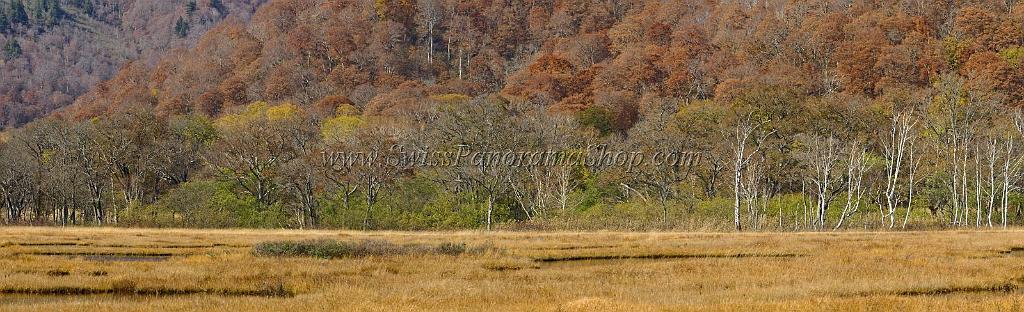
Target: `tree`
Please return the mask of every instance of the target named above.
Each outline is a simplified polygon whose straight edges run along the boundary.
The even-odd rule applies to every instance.
[[[887,132],[878,139],[881,149],[885,167],[885,177],[886,185],[883,193],[886,201],[887,212],[882,214],[882,225],[888,217],[888,227],[893,228],[895,224],[895,216],[898,203],[902,201],[898,196],[901,173],[906,174],[907,170],[911,176],[909,181],[913,181],[913,172],[917,165],[914,163],[915,157],[915,146],[917,126],[918,121],[911,113],[903,111],[893,111],[892,120]],[[912,201],[907,202],[907,216],[911,208]],[[912,187],[907,193],[912,195]]]
[[[96,124],[89,141],[97,155],[97,159],[102,162],[110,180],[111,192],[121,196],[111,202],[114,209],[112,222],[116,224],[119,209],[129,210],[140,207],[155,200],[160,192],[160,178],[157,172],[158,157],[167,156],[157,154],[160,139],[166,132],[166,124],[151,111],[145,109],[112,114],[104,122]]]
[[[91,16],[95,16],[96,12],[95,8],[92,2],[92,0],[83,0],[79,1],[80,5],[81,6],[79,6],[86,15]]]
[[[16,140],[0,143],[0,182],[0,197],[3,201],[4,219],[5,224],[18,224],[25,221],[27,211],[37,198],[37,192],[36,173],[39,169],[30,152],[23,143]]]
[[[220,176],[234,182],[241,193],[254,199],[257,213],[264,215],[270,214],[272,209],[276,209],[279,199],[281,186],[276,178],[281,164],[297,158],[305,142],[295,137],[293,132],[302,121],[299,115],[299,107],[289,103],[271,106],[263,102],[257,102],[249,105],[240,112],[223,116],[214,123],[219,136],[203,158],[217,170]]]
[[[774,133],[766,128],[767,121],[764,116],[758,115],[753,112],[738,112],[731,121],[731,127],[726,130],[730,134],[730,148],[732,156],[733,184],[734,197],[733,206],[733,223],[737,231],[743,230],[740,218],[741,198],[744,194],[744,178],[747,170],[761,151],[768,136]]]
[[[24,5],[21,0],[13,0],[9,2],[9,8],[7,11],[9,20],[12,26],[18,24],[25,25],[29,23],[28,15],[27,14]]]
[[[509,185],[507,181],[515,168],[503,162],[501,157],[504,153],[534,146],[521,137],[506,135],[510,133],[521,133],[525,131],[522,124],[512,117],[521,113],[524,107],[494,95],[473,99],[463,104],[442,107],[433,142],[438,146],[458,148],[458,153],[466,155],[479,155],[449,168],[443,168],[449,178],[448,182],[464,187],[483,197],[486,208],[486,214],[483,221],[488,231],[492,228],[497,201],[507,193]]]
[[[0,34],[6,33],[10,30],[11,26],[11,23],[8,17],[6,10],[8,8],[2,7],[0,7]]]
[[[222,4],[224,3],[220,0],[210,0],[209,5],[210,7],[215,9],[223,15],[227,15],[227,8]]]
[[[154,147],[155,155],[152,167],[159,179],[172,186],[187,182],[192,179],[195,173],[203,168],[202,153],[211,146],[217,135],[214,125],[208,118],[201,116],[174,116],[167,121],[167,132],[157,139]]]
[[[810,170],[810,180],[814,187],[812,194],[816,198],[815,213],[815,218],[812,225],[819,229],[827,228],[827,219],[829,206],[841,189],[842,177],[842,162],[845,150],[834,132],[830,132],[823,136],[816,133],[806,134],[800,138],[804,149],[801,154],[801,159]]]
[[[50,26],[54,25],[58,23],[63,19],[66,14],[60,4],[60,0],[43,0],[43,5],[46,12],[45,24]]]
[[[185,20],[183,17],[179,17],[175,23],[174,28],[173,27],[174,32],[179,38],[183,38],[187,36],[191,27],[189,21]]]
[[[836,230],[842,227],[847,219],[859,211],[864,193],[863,180],[865,173],[870,167],[867,162],[867,152],[861,142],[855,140],[849,144],[849,150],[847,154],[849,158],[847,162],[846,185],[846,200],[837,222],[833,229]],[[911,177],[912,182],[914,177]],[[907,213],[909,214],[909,207]]]
[[[427,43],[427,57],[428,63],[433,64],[434,40],[435,42],[434,30],[437,25],[443,16],[441,11],[442,9],[438,0],[418,0],[417,5],[417,16],[418,26],[426,32],[424,38]]]
[[[94,139],[97,135],[95,124],[87,123],[80,126],[82,136],[76,144],[72,146],[72,152],[77,154],[77,164],[88,198],[88,205],[91,211],[91,214],[96,224],[101,226],[112,220],[116,221],[116,216],[110,219],[107,208],[105,197],[111,190],[112,185],[107,181],[111,181],[111,173],[104,160],[102,152],[98,145],[92,144]]]
[[[679,183],[687,181],[694,171],[699,159],[699,151],[693,149],[696,145],[686,129],[688,125],[677,123],[674,117],[678,110],[678,103],[670,99],[651,99],[647,112],[641,120],[629,133],[630,151],[635,151],[651,157],[630,172],[634,180],[655,190],[662,210],[662,221],[667,225],[669,220],[669,209],[668,200],[677,197]]]
[[[995,94],[969,88],[961,77],[954,75],[946,75],[935,83],[933,96],[928,108],[928,128],[937,142],[932,143],[937,150],[937,154],[944,156],[947,163],[945,174],[951,203],[950,222],[952,226],[967,226],[970,209],[969,180],[971,167],[970,160],[974,145],[977,141],[977,132],[983,128],[983,123],[997,105],[999,97]]]
[[[728,108],[709,101],[690,101],[681,107],[676,115],[677,129],[685,132],[684,136],[691,138],[691,147],[700,153],[698,166],[694,169],[694,174],[699,182],[705,198],[712,198],[718,195],[719,185],[725,174],[730,156],[728,139],[729,132],[721,130]]]
[[[322,176],[318,162],[323,151],[315,125],[310,122],[310,118],[303,113],[297,117],[298,119],[287,123],[284,128],[285,134],[293,147],[295,155],[281,165],[280,183],[291,197],[291,202],[295,209],[300,228],[317,227],[320,221],[318,192],[323,188],[322,181]]]
[[[17,40],[13,39],[9,39],[5,44],[3,48],[3,55],[5,60],[11,60],[20,57],[22,53],[21,47]]]
[[[539,57],[520,73],[513,75],[505,87],[504,93],[514,96],[525,97],[535,103],[549,105],[559,102],[568,95],[577,93],[584,90],[574,90],[571,81],[575,71],[572,64],[562,56],[551,54],[546,54]]]

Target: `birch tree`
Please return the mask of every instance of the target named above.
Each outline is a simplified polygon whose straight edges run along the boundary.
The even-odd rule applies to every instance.
[[[827,218],[829,205],[841,189],[843,182],[841,164],[843,148],[834,133],[829,133],[824,137],[815,134],[805,135],[801,138],[803,149],[800,158],[811,171],[811,183],[814,188],[812,193],[815,201],[815,218],[812,224],[819,229],[824,229],[827,225]]]
[[[854,141],[849,144],[847,167],[847,171],[845,176],[846,182],[846,199],[845,204],[833,229],[834,230],[841,228],[846,220],[853,215],[858,212],[864,194],[863,179],[865,173],[869,167],[866,160],[867,151],[859,141]]]
[[[887,210],[882,216],[882,223],[888,218],[888,227],[892,229],[895,225],[895,215],[900,200],[899,195],[901,191],[900,184],[900,177],[907,167],[907,158],[913,159],[912,141],[915,140],[917,121],[910,112],[894,112],[890,126],[886,134],[879,139],[885,166],[886,181],[884,195]]]
[[[738,118],[730,128],[731,136],[730,146],[732,157],[733,181],[734,200],[733,201],[733,221],[736,231],[742,230],[742,226],[740,217],[741,211],[741,198],[744,194],[743,184],[744,174],[754,158],[762,149],[765,139],[774,132],[766,129],[767,120],[761,118],[761,116],[756,116],[754,112],[749,112]]]
[[[441,4],[436,0],[417,0],[417,7],[418,10],[417,15],[418,25],[425,30],[426,34],[424,38],[427,42],[427,59],[429,64],[433,64],[434,38],[434,31],[437,25],[443,16]]]

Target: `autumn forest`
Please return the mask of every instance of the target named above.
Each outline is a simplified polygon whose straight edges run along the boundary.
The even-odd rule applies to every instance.
[[[760,231],[880,230],[1010,227],[1024,225],[1024,6],[1016,0],[894,1],[828,0],[698,1],[598,0],[457,1],[453,0],[276,0],[262,1],[0,0],[0,118],[0,211],[5,225],[92,225],[150,227],[446,230],[471,229]],[[671,164],[513,166],[475,163],[447,166],[419,166],[389,162],[363,166],[334,163],[329,155],[359,151],[394,157],[399,149],[448,152],[588,151],[593,146],[637,153],[671,152],[688,158]]]

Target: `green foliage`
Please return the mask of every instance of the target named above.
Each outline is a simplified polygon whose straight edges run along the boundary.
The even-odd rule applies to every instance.
[[[185,116],[178,119],[181,121],[177,129],[179,135],[183,136],[187,141],[195,144],[204,145],[211,143],[217,136],[217,131],[212,121],[208,118],[204,116]]]
[[[419,176],[399,181],[387,191],[381,194],[382,198],[370,213],[376,229],[433,230],[454,230],[480,228],[485,225],[486,211],[486,202],[471,192],[451,193],[425,177]],[[344,203],[342,194],[332,194],[327,198],[321,199],[321,223],[328,227],[355,229],[361,229],[367,213],[364,194],[357,191],[351,195],[347,208]],[[512,202],[498,200],[495,205],[495,210],[492,216],[496,223],[511,220],[512,216],[511,210]]]
[[[24,5],[21,0],[11,0],[9,3],[9,8],[7,12],[9,19],[9,21],[12,25],[17,24],[29,24],[28,16]]]
[[[607,200],[617,197],[621,192],[614,184],[600,180],[600,176],[586,171],[583,176],[583,181],[581,189],[573,193],[574,196],[580,198],[577,209],[581,211],[585,211],[592,207],[602,203]]]
[[[204,181],[187,182],[180,185],[166,194],[155,204],[146,206],[136,210],[128,210],[121,217],[121,221],[138,226],[159,227],[189,227],[210,228],[229,227],[237,225],[227,207],[213,205],[214,197],[218,195],[218,190],[225,187],[214,182]]]
[[[10,39],[4,44],[3,51],[3,56],[5,60],[10,60],[18,57],[22,55],[22,50],[20,44],[14,39]]]
[[[351,136],[358,128],[364,124],[362,117],[351,115],[339,115],[335,117],[325,120],[321,126],[321,134],[326,142],[339,142],[344,140]]]
[[[43,4],[43,0],[36,0],[33,6],[32,7],[32,18],[36,21],[40,21],[44,18],[45,14],[45,8]]]
[[[1007,48],[999,52],[1000,56],[1014,69],[1020,69],[1022,64],[1024,64],[1024,47],[1016,46],[1015,47]]]
[[[193,181],[184,183],[166,193],[154,204],[126,210],[121,214],[121,221],[128,225],[152,227],[224,228],[235,227],[260,228],[274,228],[284,226],[288,221],[288,216],[277,206],[259,210],[253,198],[236,196],[232,183],[212,181]]]
[[[8,18],[5,7],[0,6],[0,34],[9,32],[11,27],[10,25],[11,23]]]
[[[961,56],[963,55],[965,47],[963,43],[954,36],[948,36],[942,39],[942,44],[941,44],[943,56],[946,62],[946,66],[951,69],[958,69],[962,63]]]
[[[82,12],[91,17],[94,17],[96,12],[94,5],[91,0],[75,0],[70,3],[74,6],[82,10]]]
[[[614,122],[615,114],[612,112],[606,109],[598,107],[589,107],[578,114],[578,120],[581,126],[596,129],[602,136],[611,133],[614,129]]]
[[[190,23],[182,17],[179,17],[175,23],[173,30],[176,35],[180,38],[183,38],[187,36],[190,30]]]
[[[209,2],[209,6],[217,10],[222,14],[223,14],[227,13],[225,8],[221,0],[210,0]]]
[[[267,207],[260,205],[254,197],[245,195],[239,195],[240,192],[222,188],[217,191],[211,201],[214,206],[226,207],[239,227],[252,228],[279,228],[288,226],[290,218],[282,203],[274,203]]]
[[[197,10],[197,4],[195,0],[188,0],[185,7],[186,11],[186,13],[190,18]]]
[[[322,226],[331,228],[354,229],[360,229],[365,213],[365,202],[363,197],[358,193],[352,194],[349,199],[347,207],[345,204],[343,191],[326,194],[320,198],[320,214],[321,218],[320,222]]]
[[[46,15],[44,19],[45,25],[50,26],[54,25],[58,23],[63,19],[66,14],[60,4],[60,0],[43,0],[43,4]]]
[[[410,226],[408,228],[449,230],[475,228],[480,227],[485,217],[486,209],[484,205],[471,201],[471,194],[453,194],[435,191],[432,197],[421,206],[414,209],[406,208],[401,217],[401,225]],[[396,201],[396,205],[401,204]]]
[[[441,189],[435,184],[425,178],[419,177],[402,184],[398,187],[395,196],[391,197],[388,204],[400,209],[404,216],[405,223],[426,229],[432,228],[447,229],[472,228],[479,225],[485,214],[485,208],[471,201],[471,194],[464,193],[460,194],[451,194]],[[418,205],[406,205],[402,203],[413,197],[422,198]]]
[[[129,207],[121,211],[118,217],[120,224],[124,226],[161,228],[162,227],[184,227],[185,225],[178,221],[178,217],[174,210],[159,206],[151,205],[140,207],[133,205],[129,205]]]

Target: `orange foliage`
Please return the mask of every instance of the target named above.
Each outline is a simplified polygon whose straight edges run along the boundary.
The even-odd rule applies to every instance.
[[[807,97],[841,92],[851,96],[876,97],[890,90],[929,88],[936,76],[956,71],[975,80],[992,81],[992,88],[1019,102],[1023,86],[1017,68],[997,54],[1023,44],[1021,9],[1008,11],[987,3],[949,7],[939,0],[911,6],[869,2],[846,6],[815,0],[768,3],[751,7],[736,3],[700,2],[675,4],[647,1],[602,4],[578,0],[559,0],[548,3],[441,0],[442,14],[427,37],[415,1],[378,1],[372,4],[356,1],[316,3],[311,1],[273,0],[258,11],[250,23],[226,22],[207,32],[195,49],[167,55],[152,71],[140,64],[128,67],[113,80],[95,89],[73,109],[85,117],[121,105],[154,105],[161,113],[198,112],[214,114],[251,101],[289,101],[325,113],[342,104],[351,104],[367,115],[397,115],[422,106],[430,95],[454,93],[475,96],[497,92],[559,111],[578,111],[597,106],[617,114],[620,128],[630,125],[637,99],[652,95],[728,102],[752,88],[765,85],[784,86]]]

